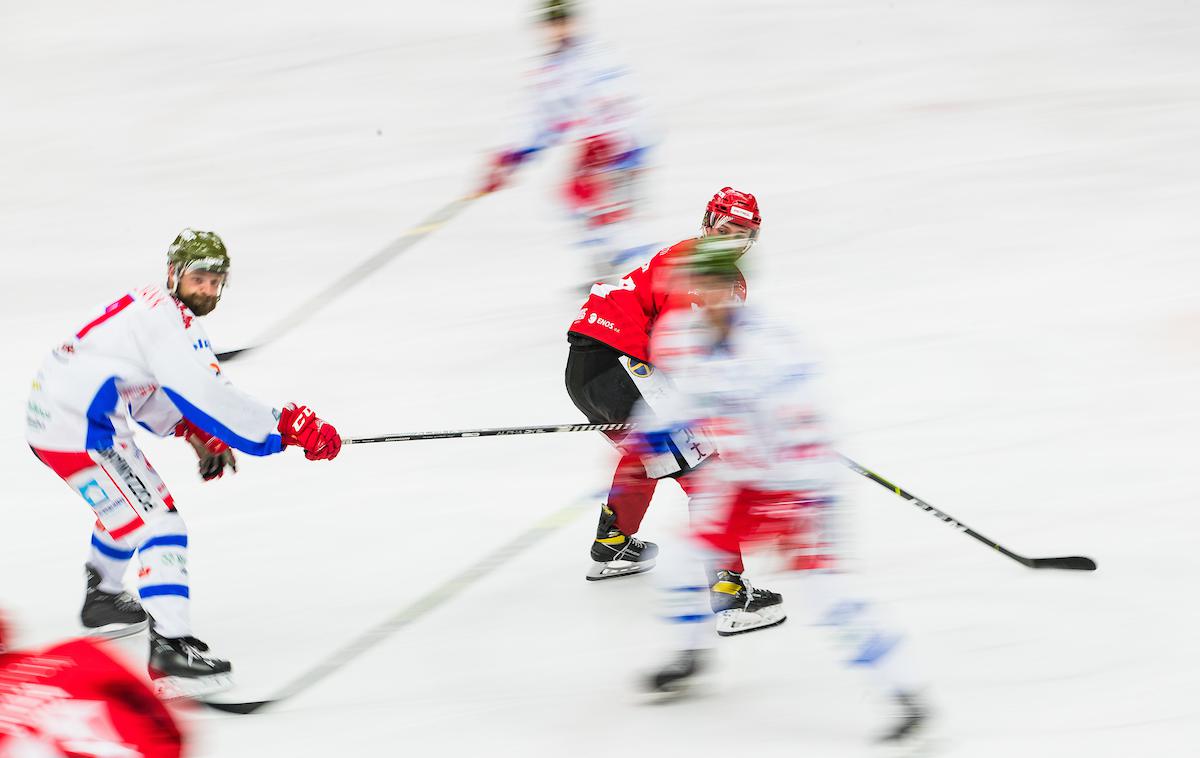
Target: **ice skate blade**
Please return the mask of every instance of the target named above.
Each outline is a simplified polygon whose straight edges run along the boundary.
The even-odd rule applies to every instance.
[[[719,636],[728,637],[769,628],[782,624],[787,618],[786,614],[780,606],[774,606],[759,612],[749,612],[735,609],[721,612],[717,614],[717,620],[716,629]]]
[[[694,681],[683,681],[661,688],[655,688],[648,683],[643,685],[640,692],[640,701],[647,705],[663,705],[696,698],[703,694],[703,685]]]
[[[131,624],[110,624],[92,628],[85,628],[85,636],[92,638],[111,640],[132,636],[146,630],[148,626],[148,621],[144,620]]]
[[[931,758],[944,752],[946,747],[944,741],[931,734],[927,727],[923,727],[898,740],[877,742],[869,755],[873,758]]]
[[[596,581],[643,573],[653,568],[655,564],[655,558],[643,562],[621,561],[612,561],[605,563],[593,562],[585,577],[589,581]]]
[[[152,687],[156,695],[161,699],[168,702],[186,699],[197,699],[221,692],[231,688],[233,684],[231,673],[222,673],[199,677],[188,677],[170,676],[157,678],[152,680]]]

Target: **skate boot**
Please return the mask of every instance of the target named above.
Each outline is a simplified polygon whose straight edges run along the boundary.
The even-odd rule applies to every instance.
[[[128,592],[108,593],[99,589],[101,578],[97,570],[89,565],[85,565],[86,573],[86,593],[80,616],[81,622],[89,635],[109,639],[124,637],[140,632],[147,627],[147,615],[138,602]]]
[[[891,729],[878,738],[879,743],[896,745],[905,744],[919,740],[924,732],[929,716],[928,710],[917,694],[912,692],[896,692],[893,698],[895,705],[896,722]]]
[[[709,660],[710,652],[706,650],[682,650],[677,653],[676,658],[662,668],[647,676],[644,681],[644,690],[651,695],[667,698],[682,696],[697,683],[698,677],[709,668]]]
[[[195,637],[169,638],[159,635],[152,625],[150,636],[150,653],[148,667],[154,690],[159,697],[168,700],[183,698],[196,698],[226,689],[232,684],[230,662],[206,655],[209,646]]]
[[[654,567],[658,548],[656,544],[643,541],[625,534],[616,528],[616,513],[603,504],[597,530],[597,535],[590,552],[593,563],[586,576],[589,581],[600,580],[645,572]]]
[[[787,620],[782,605],[782,597],[779,593],[754,588],[739,574],[726,570],[719,570],[711,589],[711,604],[717,619],[717,633],[722,636],[730,636],[778,625]]]

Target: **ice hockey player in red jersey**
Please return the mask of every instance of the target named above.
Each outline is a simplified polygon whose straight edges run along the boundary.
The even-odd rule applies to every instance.
[[[134,423],[155,435],[184,437],[199,456],[201,477],[209,481],[234,468],[233,448],[253,456],[276,454],[289,445],[302,448],[309,460],[333,459],[342,445],[337,431],[306,407],[287,404],[278,411],[238,390],[223,374],[199,319],[217,307],[231,264],[224,243],[215,233],[187,230],[178,236],[167,251],[166,289],[150,286],[124,292],[48,354],[34,380],[27,407],[26,438],[35,455],[88,503],[96,517],[86,569],[86,596],[80,619],[94,633],[115,636],[139,631],[150,620],[150,671],[163,687],[194,694],[226,684],[231,664],[207,654],[208,646],[193,635],[190,618],[187,528],[164,482],[134,442]],[[123,591],[123,576],[135,553],[139,560],[139,603]]]
[[[98,642],[87,639],[70,640],[38,651],[4,651],[3,631],[0,627],[0,758],[179,758],[186,743],[173,717],[145,683],[122,665]]]
[[[612,285],[596,284],[568,330],[569,351],[565,380],[570,398],[591,423],[626,423],[639,401],[651,410],[675,393],[670,379],[650,362],[649,339],[658,320],[673,309],[699,307],[699,303],[689,292],[676,290],[670,285],[672,264],[687,253],[698,240],[693,237],[664,249]],[[718,453],[703,429],[685,427],[674,431],[670,440],[660,451],[649,451],[627,442],[624,433],[607,434],[621,454],[590,552],[593,563],[587,579],[599,580],[643,572],[653,567],[658,547],[635,537],[660,478],[674,478],[690,497],[692,493],[690,473]],[[725,636],[777,625],[785,620],[780,594],[752,587],[743,577],[744,565],[736,552],[710,576],[711,601],[718,614],[718,632]],[[740,241],[742,255],[756,242],[762,222],[755,196],[725,186],[710,199],[702,219],[700,238],[720,236]],[[738,276],[738,297],[746,297],[745,279]]]

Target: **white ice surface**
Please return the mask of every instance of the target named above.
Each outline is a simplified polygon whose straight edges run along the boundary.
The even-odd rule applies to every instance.
[[[1025,555],[1092,554],[1097,574],[1032,572],[990,552],[866,481],[849,481],[858,563],[923,652],[948,757],[1200,755],[1198,423],[1200,419],[1200,140],[1200,6],[1175,0],[954,2],[607,0],[590,13],[601,36],[621,47],[646,82],[663,135],[654,227],[667,243],[692,233],[706,196],[727,182],[756,192],[766,221],[751,273],[751,297],[794,317],[825,354],[845,452]],[[471,187],[487,149],[502,144],[520,107],[520,73],[532,48],[526,2],[31,2],[0,1],[0,238],[4,502],[0,546],[0,602],[26,645],[73,634],[90,519],[82,503],[31,457],[21,436],[26,387],[44,352],[122,289],[157,279],[167,243],[185,225],[219,230],[235,257],[234,281],[207,328],[220,349],[244,344],[288,307]],[[583,581],[594,515],[591,507],[531,552],[513,544],[512,561],[295,700],[255,717],[193,713],[194,756],[455,755],[859,755],[882,714],[857,681],[830,661],[817,634],[798,625],[721,642],[723,670],[710,697],[658,709],[637,703],[630,682],[661,648],[648,577],[594,584]],[[591,434],[348,447],[336,462],[311,464],[296,454],[243,461],[237,476],[203,486],[186,445],[144,441],[190,523],[196,632],[234,662],[241,697],[264,697],[298,672],[550,513],[605,485],[611,452]],[[504,193],[483,200],[283,340],[225,369],[239,385],[270,402],[305,401],[349,435],[577,420],[563,387],[564,330],[579,302],[569,288],[581,270],[554,204],[555,156]],[[642,531],[671,550],[684,499],[668,484]],[[758,576],[785,593],[789,580]]]

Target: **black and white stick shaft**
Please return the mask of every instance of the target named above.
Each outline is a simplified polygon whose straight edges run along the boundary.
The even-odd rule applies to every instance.
[[[410,248],[427,235],[444,225],[480,195],[474,194],[459,198],[444,206],[396,239],[287,313],[248,346],[241,348],[217,353],[216,357],[221,361],[232,360],[273,342],[301,323],[333,299],[333,295],[339,295],[361,281]]]
[[[396,434],[372,437],[342,438],[343,445],[440,439],[485,437],[594,431],[623,431],[632,428],[631,424],[614,423],[610,424],[569,424],[521,427],[488,428]]]
[[[894,484],[883,477],[844,455],[838,454],[841,462],[853,471],[885,487],[914,505],[930,513],[957,530],[990,547],[1009,558],[1033,569],[1054,568],[1058,569],[1092,571],[1098,566],[1093,559],[1082,556],[1031,558],[1019,554],[974,530],[962,522]],[[633,428],[633,424],[564,424],[543,426],[496,428],[402,434],[373,437],[343,439],[343,444],[355,444],[457,438],[592,431],[625,431]]]
[[[1031,568],[1038,569],[1052,568],[1070,570],[1094,571],[1098,566],[1093,559],[1082,556],[1031,558],[1018,554],[989,538],[972,529],[965,524],[903,489],[844,455],[839,454],[841,461],[853,471],[883,486],[918,507],[930,513],[959,531],[992,548],[1009,558]]]
[[[390,617],[367,629],[302,672],[267,699],[236,702],[199,701],[208,707],[229,713],[250,714],[291,699],[344,667],[388,639],[399,630],[417,621],[458,596],[484,578],[511,562],[514,544],[527,549],[558,531],[582,513],[592,508],[604,492],[597,492],[577,499],[535,523],[521,534],[506,538],[499,547],[483,556],[448,580],[436,586],[400,609]]]

